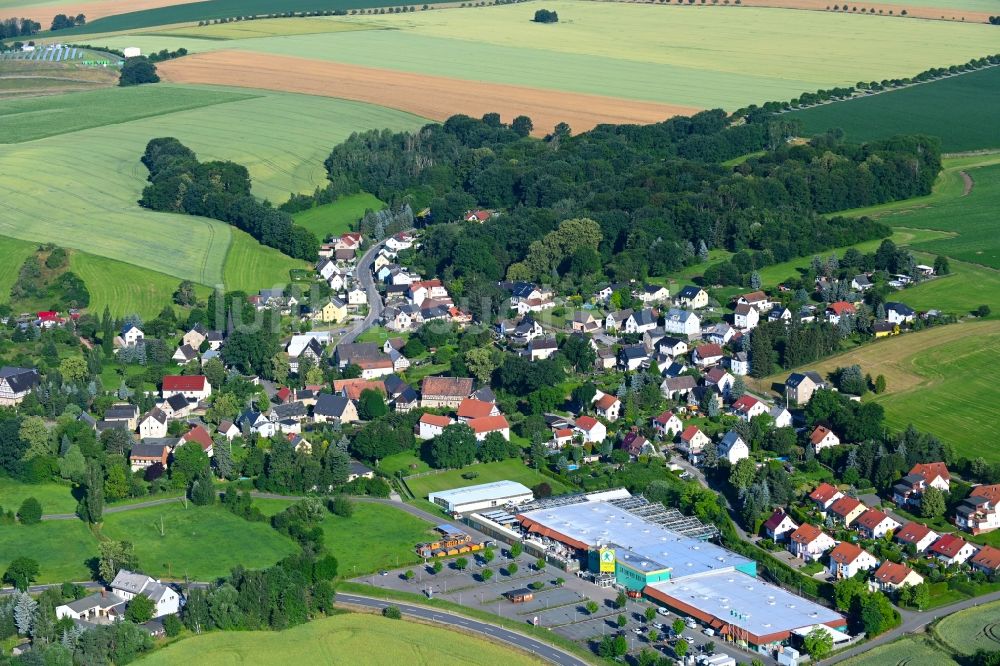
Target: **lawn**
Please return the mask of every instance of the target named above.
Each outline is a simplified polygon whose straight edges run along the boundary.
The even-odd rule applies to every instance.
[[[40,566],[39,583],[55,583],[67,581],[84,581],[92,579],[92,573],[86,562],[98,555],[97,540],[84,522],[77,520],[47,521],[31,526],[4,526],[0,531],[0,571],[5,571],[10,562],[17,557],[26,556],[37,560]]]
[[[971,654],[980,649],[992,651],[1000,651],[1000,601],[962,611],[945,617],[935,626],[935,634],[957,653]]]
[[[263,523],[248,522],[219,507],[199,507],[189,504],[187,509],[179,502],[105,516],[102,534],[107,538],[132,540],[141,566],[148,574],[176,579],[210,580],[228,574],[231,568],[239,564],[252,569],[266,567],[299,550],[294,542]],[[162,516],[166,536],[160,536],[159,523]]]
[[[263,246],[246,233],[237,229],[231,229],[232,239],[225,261],[224,272],[226,290],[243,290],[253,294],[261,288],[284,287],[290,280],[289,270],[300,268],[309,269],[309,263],[294,259],[273,248]]]
[[[1000,124],[1000,66],[889,92],[821,106],[792,113],[791,118],[801,121],[807,134],[816,134],[835,127],[844,129],[849,140],[866,141],[902,133],[920,133],[941,137],[943,149],[951,152],[1000,147],[1000,137],[995,130]]]
[[[387,664],[414,666],[464,666],[475,663],[516,666],[540,664],[539,660],[508,648],[470,635],[426,624],[406,621],[401,622],[367,614],[344,614],[317,620],[282,632],[215,632],[187,638],[137,661],[142,666],[171,666],[175,664],[209,664],[216,666],[251,664],[258,666],[284,666],[288,664],[340,664],[346,666],[380,666]]]
[[[330,514],[322,523],[325,534],[325,546],[338,558],[339,574],[346,578],[374,572],[384,568],[392,568],[421,561],[413,549],[417,543],[433,540],[435,535],[430,524],[395,507],[379,504],[355,502],[353,514],[349,519]]]
[[[458,470],[446,470],[423,476],[407,479],[407,485],[417,498],[425,499],[429,493],[437,491],[504,480],[508,480],[521,483],[529,488],[543,482],[548,483],[552,488],[554,494],[561,494],[569,490],[560,482],[545,476],[533,469],[528,467],[518,459],[510,459],[505,461],[473,464]],[[461,475],[476,472],[478,476],[472,479],[464,479]]]
[[[397,471],[403,471],[405,476],[406,475],[430,471],[429,465],[412,452],[405,452],[386,457],[379,462],[379,470],[394,477]]]
[[[329,236],[338,236],[349,231],[356,230],[356,224],[368,209],[377,210],[384,208],[385,204],[373,195],[366,193],[361,193],[343,197],[335,202],[300,212],[294,215],[296,223],[312,231],[322,240]]]
[[[72,513],[76,510],[77,501],[72,494],[72,488],[68,485],[64,485],[56,483],[28,484],[4,477],[0,477],[0,506],[5,510],[12,509],[16,511],[22,502],[29,497],[34,497],[41,503],[43,514]]]
[[[223,283],[224,274],[239,288],[272,286],[278,273],[287,281],[287,271],[275,259],[259,259],[248,268],[238,265],[257,251],[237,245],[230,265],[224,270],[231,237],[240,235],[224,223],[199,217],[153,212],[136,206],[148,173],[138,160],[151,137],[174,136],[196,151],[201,159],[231,159],[249,167],[256,194],[276,202],[285,201],[291,192],[310,192],[326,182],[322,163],[331,148],[356,130],[387,127],[397,129],[420,127],[424,121],[411,115],[379,107],[327,98],[277,93],[232,96],[231,92],[160,84],[154,88],[169,97],[171,92],[188,99],[192,89],[211,98],[242,100],[97,127],[7,146],[0,154],[0,234],[28,241],[51,241],[96,255],[130,263],[180,279],[211,286]],[[29,116],[45,116],[50,97],[20,101]],[[60,99],[88,100],[96,93],[79,93]],[[40,129],[48,126],[42,121],[34,122]]]
[[[893,427],[901,430],[911,423],[921,430],[935,434],[954,447],[958,455],[973,458],[979,456],[991,461],[1000,461],[1000,450],[990,444],[1000,436],[1000,394],[990,377],[980,372],[1000,349],[1000,321],[964,323],[934,328],[874,342],[808,367],[825,375],[837,368],[859,363],[865,373],[886,375],[888,391],[875,399],[886,409],[886,422]],[[774,382],[781,383],[788,373],[782,373],[760,381],[758,389],[766,391]]]
[[[840,662],[845,666],[959,666],[957,662],[937,647],[926,637],[910,636],[889,644],[870,649],[858,656],[846,661]]]
[[[135,313],[148,320],[157,316],[164,306],[172,303],[173,295],[180,282],[179,278],[140,267],[133,264],[75,250],[71,255],[70,268],[85,282],[91,297],[88,311],[99,315],[107,305],[114,317]],[[200,298],[207,298],[210,289],[202,285],[196,285],[196,291]],[[234,237],[246,235],[234,229],[232,233]],[[288,262],[294,261],[285,257]]]

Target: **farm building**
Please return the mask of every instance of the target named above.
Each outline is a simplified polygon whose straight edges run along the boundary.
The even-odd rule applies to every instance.
[[[428,494],[428,500],[441,507],[450,513],[462,513],[512,504],[519,504],[530,501],[534,498],[532,491],[522,484],[510,481],[499,481],[489,483],[435,492]]]

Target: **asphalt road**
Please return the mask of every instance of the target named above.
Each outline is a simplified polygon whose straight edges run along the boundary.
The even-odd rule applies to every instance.
[[[363,332],[374,325],[383,312],[384,305],[375,283],[371,268],[378,252],[385,244],[384,240],[368,249],[356,264],[354,271],[354,281],[366,291],[368,306],[368,313],[364,319],[353,326],[338,340],[336,344],[351,343]]]
[[[393,601],[380,600],[375,598],[337,592],[337,602],[375,609],[381,609],[392,604],[400,609],[404,617],[411,616],[462,630],[480,634],[519,648],[554,664],[570,666],[586,666],[587,662],[579,658],[541,641],[508,629],[437,609]]]

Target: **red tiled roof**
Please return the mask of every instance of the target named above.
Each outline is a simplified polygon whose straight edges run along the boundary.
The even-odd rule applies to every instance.
[[[578,417],[575,422],[576,426],[577,427],[585,431],[589,431],[599,422],[593,417],[585,415]]]
[[[681,435],[682,441],[689,442],[701,431],[696,425],[692,425],[685,428]]]
[[[1000,484],[995,484],[991,485],[982,485],[973,487],[970,493],[970,497],[981,497],[989,499],[992,504],[1000,504]]]
[[[924,477],[926,481],[931,482],[934,478],[939,476],[947,481],[950,481],[950,473],[944,462],[934,462],[930,463],[917,464],[910,470],[909,474],[918,474]]]
[[[758,302],[763,301],[767,299],[766,294],[762,291],[758,290],[758,291],[751,292],[744,294],[740,297],[750,303]]]
[[[694,351],[697,352],[699,358],[704,359],[717,356],[723,356],[723,351],[720,345],[712,343],[714,344],[707,344],[696,347]]]
[[[809,498],[815,501],[825,503],[831,500],[834,496],[840,492],[838,489],[830,484],[823,482],[809,495]]]
[[[791,534],[791,540],[797,543],[804,544],[808,544],[812,542],[821,535],[823,534],[821,529],[809,523],[804,523],[796,530]]]
[[[362,370],[367,369],[393,368],[393,364],[392,360],[388,358],[381,358],[379,359],[357,359],[353,362],[358,365]]]
[[[462,400],[458,408],[457,415],[461,418],[475,419],[489,416],[495,407],[494,404],[470,398]]]
[[[609,394],[604,394],[596,403],[598,408],[605,411],[609,409],[618,401],[617,397]]]
[[[853,304],[843,301],[839,301],[830,304],[827,309],[829,311],[833,311],[838,316],[846,314],[854,314],[856,310]]]
[[[359,400],[362,392],[367,389],[375,390],[385,395],[386,393],[385,387],[382,381],[355,378],[351,379],[334,380],[333,385],[333,391],[336,393],[342,393],[348,398],[354,400]]]
[[[206,377],[198,375],[168,375],[163,378],[163,391],[199,391],[204,390],[206,383]]]
[[[911,574],[913,570],[905,565],[886,560],[876,571],[874,575],[879,582],[895,585],[899,585]]]
[[[468,422],[469,427],[477,434],[491,432],[509,428],[509,424],[505,416],[501,415],[489,416],[474,419]]]
[[[428,413],[424,413],[420,418],[420,422],[423,423],[434,426],[445,427],[450,426],[452,422],[450,418],[446,416]]]
[[[970,561],[974,564],[980,567],[995,571],[1000,570],[1000,549],[988,545],[984,545],[981,550],[972,557]]]
[[[738,411],[747,412],[760,402],[759,400],[749,395],[743,395],[733,403],[733,410]]]
[[[282,387],[276,392],[276,396],[279,400],[283,402],[287,401],[292,394],[292,390],[287,387]]]
[[[939,554],[944,555],[950,558],[956,556],[959,552],[967,543],[964,539],[953,534],[944,534],[930,547],[930,551]]]
[[[459,378],[451,377],[435,376],[424,378],[421,385],[421,392],[424,397],[433,396],[439,396],[450,397],[459,396],[466,397],[472,393],[473,381],[471,378]]]
[[[861,554],[865,552],[862,548],[852,543],[844,541],[840,543],[831,551],[830,556],[831,560],[839,564],[848,565],[858,558]]]
[[[572,437],[573,433],[573,428],[563,428],[555,431],[554,433],[555,437],[561,439],[569,437]]]
[[[184,443],[194,442],[199,444],[206,451],[213,447],[213,441],[208,431],[200,425],[193,428],[181,437]]]
[[[830,429],[825,427],[826,426],[818,425],[814,430],[810,437],[810,441],[815,445],[822,441],[831,431]]]
[[[889,517],[883,512],[877,509],[869,508],[859,516],[856,524],[860,525],[870,530],[874,530],[881,523]]]
[[[655,417],[654,417],[653,421],[662,425],[666,425],[674,416],[673,412],[669,411],[666,411]]]
[[[900,541],[906,543],[917,543],[924,539],[932,531],[925,525],[914,522],[909,522],[897,531],[895,538]]]
[[[831,506],[829,510],[834,513],[840,516],[846,516],[857,508],[862,503],[854,497],[844,496],[835,501]]]

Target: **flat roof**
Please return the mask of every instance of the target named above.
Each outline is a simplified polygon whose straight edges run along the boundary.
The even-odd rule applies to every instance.
[[[429,493],[428,498],[432,501],[437,498],[452,504],[461,504],[502,499],[526,495],[532,496],[532,491],[523,484],[506,480]]]
[[[617,559],[633,568],[647,573],[669,569],[672,577],[682,577],[722,570],[730,571],[737,566],[750,563],[750,560],[714,544],[681,535],[605,501],[595,501],[539,509],[522,513],[522,517],[576,541],[588,544],[593,547],[604,546],[615,548]]]
[[[756,636],[764,636],[832,622],[843,623],[843,617],[834,611],[795,595],[781,588],[739,572],[720,572],[674,580],[652,583],[649,587],[669,597]]]

